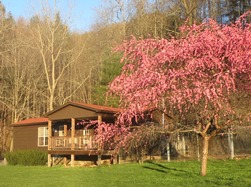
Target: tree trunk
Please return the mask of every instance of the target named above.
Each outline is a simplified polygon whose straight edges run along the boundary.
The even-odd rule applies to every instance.
[[[54,100],[54,91],[50,93],[49,104],[49,111],[47,108],[47,112],[50,111],[52,111],[54,107],[53,108]]]
[[[204,176],[206,175],[207,167],[208,152],[209,142],[210,137],[205,135],[204,137],[203,135],[203,150],[202,154],[201,167],[201,175]]]

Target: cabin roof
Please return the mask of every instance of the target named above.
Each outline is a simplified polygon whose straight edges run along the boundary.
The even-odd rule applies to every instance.
[[[24,125],[39,124],[44,124],[48,123],[48,118],[41,117],[39,118],[29,118],[18,122],[11,124],[14,126]]]
[[[107,112],[116,113],[121,112],[121,108],[116,108],[107,106],[103,106],[99,105],[89,104],[77,102],[72,102],[72,103],[77,105],[84,106],[82,107],[89,109],[87,108],[92,109],[97,111],[95,112]]]
[[[79,102],[69,102],[45,114],[44,116],[47,117],[56,112],[68,106],[73,106],[78,107],[89,110],[93,111],[97,113],[110,113],[115,114],[121,112],[121,109],[120,108],[116,108],[105,106],[90,104],[83,103]]]
[[[116,108],[105,106],[90,104],[83,103],[79,102],[69,102],[47,113],[42,117],[36,118],[29,118],[12,124],[12,126],[31,125],[46,124],[51,116],[58,112],[62,110],[67,107],[71,106],[87,110],[92,111],[96,113],[100,113],[113,114],[119,113],[121,110],[120,108]],[[64,115],[66,114],[61,114]]]

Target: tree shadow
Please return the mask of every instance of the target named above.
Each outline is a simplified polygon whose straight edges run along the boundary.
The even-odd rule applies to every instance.
[[[187,171],[179,169],[167,167],[159,163],[158,163],[148,160],[149,161],[145,161],[145,163],[152,164],[153,167],[147,166],[142,166],[143,168],[153,170],[164,173],[168,173],[168,171],[172,171],[170,170],[180,172],[187,173]]]
[[[166,170],[155,168],[147,166],[141,166],[146,169],[153,170],[164,173],[168,173]]]

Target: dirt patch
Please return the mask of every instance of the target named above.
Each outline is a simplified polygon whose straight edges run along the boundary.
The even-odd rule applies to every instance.
[[[7,161],[5,160],[0,160],[0,166],[4,166],[7,165]]]
[[[4,166],[4,161],[2,160],[0,160],[0,166]]]

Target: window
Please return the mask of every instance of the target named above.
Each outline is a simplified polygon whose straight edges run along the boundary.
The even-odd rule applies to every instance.
[[[38,146],[48,146],[48,127],[39,127],[38,130]]]

